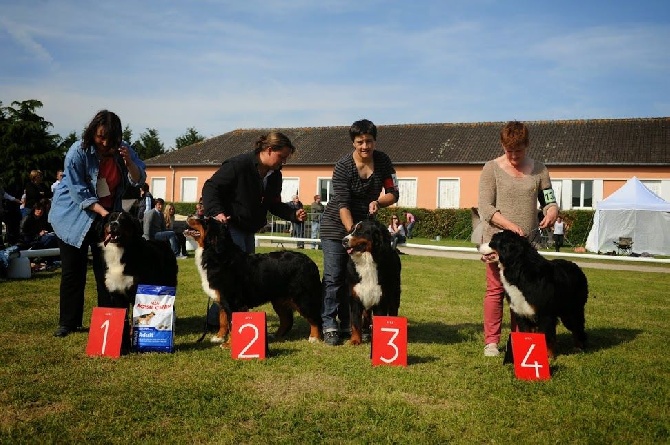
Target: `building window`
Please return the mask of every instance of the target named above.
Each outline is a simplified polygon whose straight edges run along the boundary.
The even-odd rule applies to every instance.
[[[460,188],[459,179],[438,179],[438,199],[437,208],[459,208],[460,198]]]
[[[417,179],[398,179],[399,193],[399,197],[397,205],[401,207],[414,208],[416,207],[417,190]]]
[[[641,183],[645,185],[648,189],[658,196],[660,197],[661,195],[661,181],[659,180],[641,180]]]
[[[167,182],[165,177],[158,177],[154,178],[151,178],[150,191],[154,198],[158,198],[167,199],[166,190],[167,192]]]
[[[185,177],[181,179],[182,185],[181,202],[197,202],[199,198],[198,195],[197,178],[191,177]]]
[[[593,180],[573,180],[572,185],[572,208],[593,208]]]
[[[321,197],[321,199],[324,204],[328,202],[330,198],[333,193],[332,183],[332,179],[328,178],[321,178],[317,180],[318,188],[318,193]]]
[[[283,177],[282,183],[281,200],[286,203],[292,201],[294,195],[299,195],[299,178],[291,177]],[[300,202],[304,201],[302,198]]]

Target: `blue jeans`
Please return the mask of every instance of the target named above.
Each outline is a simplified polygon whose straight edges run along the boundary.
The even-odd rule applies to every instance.
[[[408,223],[406,227],[407,237],[409,239],[411,239],[413,235],[412,236],[412,231],[415,224],[415,221]]]
[[[319,239],[320,222],[316,221],[311,222],[311,238],[314,239]],[[313,244],[313,248],[315,249],[319,249],[319,244]]]
[[[346,331],[350,330],[350,298],[349,291],[345,282],[347,264],[349,257],[340,240],[321,239],[324,265],[323,268],[324,272],[323,281],[323,306],[322,311],[323,333],[327,332],[338,331],[338,317],[339,319],[339,330]]]
[[[255,254],[255,234],[251,232],[247,232],[229,224],[228,226],[231,237],[234,243],[244,251],[248,254]]]
[[[159,240],[164,240],[168,241],[175,256],[179,256],[181,252],[180,247],[177,241],[176,236],[174,231],[161,231],[163,232],[158,232],[154,235],[154,239]]]

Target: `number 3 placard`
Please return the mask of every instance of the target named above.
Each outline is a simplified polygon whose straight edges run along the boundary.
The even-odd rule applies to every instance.
[[[231,354],[233,359],[265,359],[267,354],[267,333],[266,314],[263,312],[233,312],[232,317],[231,342]]]
[[[372,339],[372,362],[373,366],[381,365],[400,366],[407,366],[407,319],[403,317],[383,316],[373,316]]]
[[[545,336],[544,334],[533,333],[511,332],[511,338],[512,348],[514,359],[514,364],[515,374],[518,379],[529,380],[546,380],[550,379],[550,373]]]
[[[113,358],[119,358],[123,334],[124,323],[126,316],[126,309],[118,308],[95,307],[93,309],[86,352],[90,356],[107,356]]]

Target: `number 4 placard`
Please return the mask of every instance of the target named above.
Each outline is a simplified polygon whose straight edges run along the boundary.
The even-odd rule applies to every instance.
[[[544,334],[533,333],[511,332],[511,338],[512,348],[514,359],[514,364],[515,374],[518,379],[529,380],[546,380],[550,379],[550,373],[545,336]]]
[[[390,316],[373,316],[372,341],[372,362],[373,366],[381,365],[402,366],[407,366],[407,318]]]
[[[107,356],[113,358],[119,358],[120,354],[124,324],[126,316],[126,309],[120,308],[93,307],[86,353],[90,356]]]
[[[267,333],[266,314],[263,312],[233,312],[232,317],[231,342],[231,354],[233,359],[265,359],[267,354]]]

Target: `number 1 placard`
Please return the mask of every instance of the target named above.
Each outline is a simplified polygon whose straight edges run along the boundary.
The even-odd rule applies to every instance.
[[[120,308],[93,307],[86,352],[88,356],[107,356],[113,358],[119,358],[120,354],[124,324],[126,316],[126,309]]]
[[[232,314],[231,345],[231,354],[233,359],[265,359],[267,354],[267,333],[266,314],[263,312],[235,312]]]
[[[403,317],[385,316],[373,316],[372,339],[372,345],[371,358],[373,366],[383,365],[398,366],[407,366],[407,318]]]
[[[550,379],[550,373],[545,336],[544,334],[532,333],[512,332],[511,337],[515,374],[518,379],[529,380],[546,380]]]

